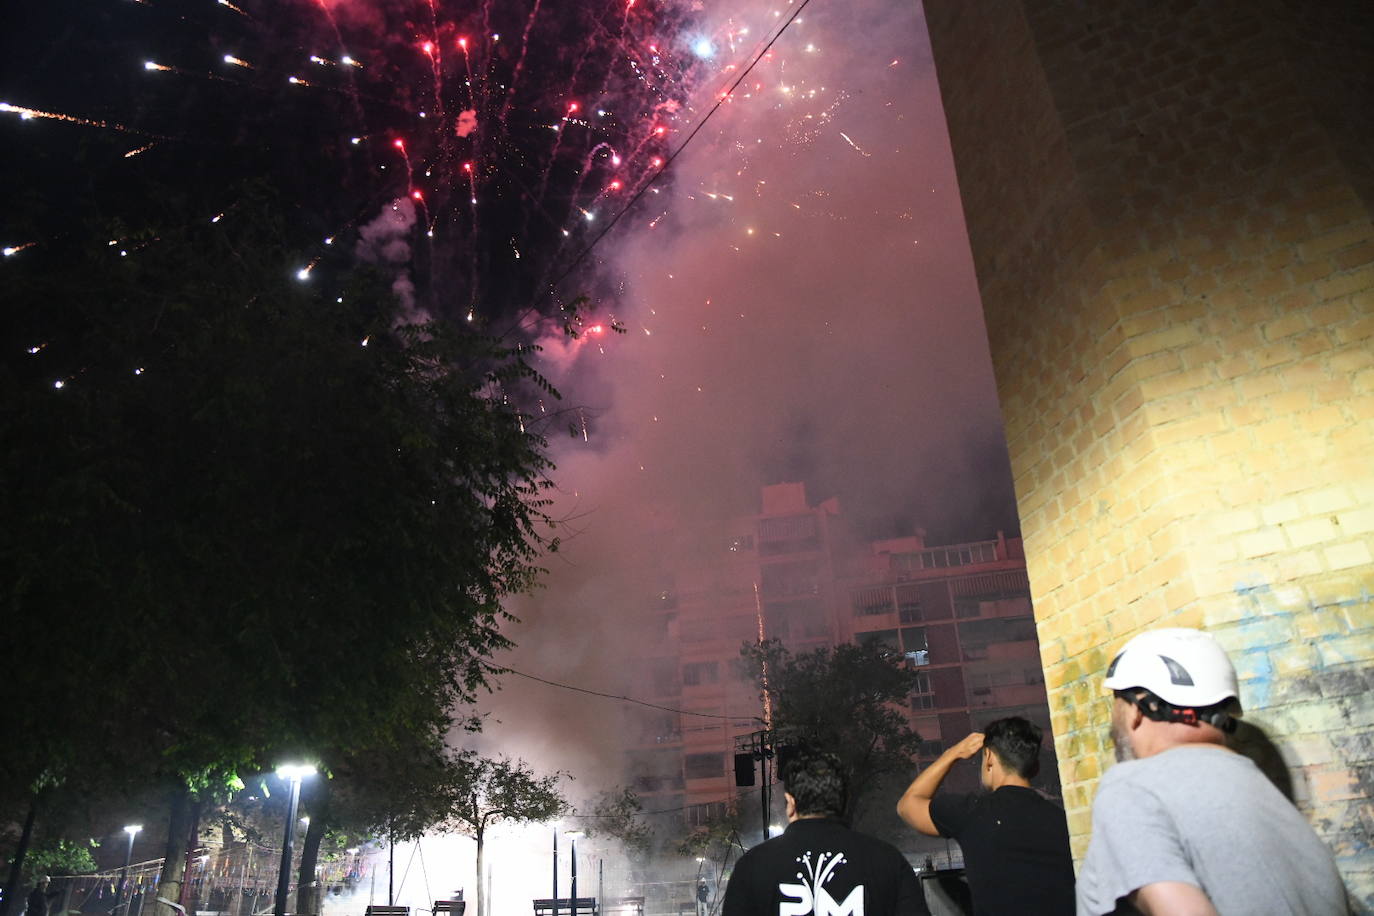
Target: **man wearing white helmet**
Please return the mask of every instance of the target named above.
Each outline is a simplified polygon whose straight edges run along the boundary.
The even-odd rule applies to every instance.
[[[1161,629],[1131,639],[1109,666],[1104,684],[1114,692],[1111,734],[1118,762],[1101,780],[1093,806],[1091,842],[1077,882],[1078,916],[1127,913],[1221,916],[1261,914],[1348,914],[1346,893],[1329,851],[1302,816],[1250,760],[1228,749],[1225,740],[1241,711],[1236,673],[1225,653],[1209,635],[1193,629]]]

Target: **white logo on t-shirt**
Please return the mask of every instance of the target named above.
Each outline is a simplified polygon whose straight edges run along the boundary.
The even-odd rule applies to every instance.
[[[836,867],[847,862],[843,853],[820,853],[813,866],[809,851],[796,860],[805,868],[805,873],[798,871],[799,884],[780,883],[779,890],[784,897],[791,898],[779,904],[779,916],[864,916],[864,885],[855,886],[843,902],[837,902],[823,886],[833,875]]]

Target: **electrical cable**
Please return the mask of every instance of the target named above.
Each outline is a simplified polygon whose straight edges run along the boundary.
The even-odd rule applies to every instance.
[[[696,802],[678,807],[636,812],[636,816],[649,816],[654,815],[676,813],[704,805],[722,804],[739,800],[740,796],[736,795],[725,798],[717,799],[705,802]],[[565,815],[566,817],[584,819],[606,819],[623,816],[615,814],[583,814],[573,813]],[[778,785],[778,781],[773,781],[771,785]]]
[[[651,703],[626,696],[606,693],[557,682],[525,673],[508,667],[493,667],[494,674],[509,673],[550,686],[609,699],[613,699],[663,711],[698,717],[738,722],[761,722],[761,718],[754,716],[731,716],[697,712]]]
[[[675,160],[687,147],[721,106],[732,97],[738,87],[809,4],[812,0],[802,0],[798,7],[759,52],[729,88],[719,95],[715,103],[689,133],[680,145],[670,153],[658,170],[608,222],[602,230],[587,244],[562,273],[549,284],[548,292],[553,292],[562,281],[566,279],[620,220],[642,197],[667,170]],[[534,306],[530,306],[514,324],[518,328]]]

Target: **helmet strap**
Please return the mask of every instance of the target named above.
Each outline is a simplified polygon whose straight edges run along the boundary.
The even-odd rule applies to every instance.
[[[1229,734],[1236,730],[1237,722],[1227,709],[1231,701],[1200,709],[1191,707],[1179,707],[1168,703],[1143,687],[1137,693],[1127,690],[1116,690],[1116,695],[1137,707],[1146,718],[1161,722],[1175,722],[1193,726],[1203,722]]]

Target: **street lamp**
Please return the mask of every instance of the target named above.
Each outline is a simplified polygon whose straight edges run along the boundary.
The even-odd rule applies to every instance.
[[[577,881],[578,877],[576,853],[576,839],[584,835],[582,831],[576,830],[571,830],[565,832],[570,839],[571,883],[571,889],[570,912],[571,916],[577,916],[578,907],[577,898]]]
[[[308,765],[284,765],[277,768],[276,775],[289,783],[290,789],[287,815],[285,822],[282,856],[274,907],[274,916],[285,916],[287,901],[293,852],[294,829],[297,818],[301,781],[306,777],[315,775],[316,771],[315,767]]]
[[[132,850],[135,836],[143,829],[141,825],[126,825],[123,829],[128,835],[128,841],[126,849],[126,855],[119,882],[116,897],[115,909],[122,905],[124,892],[127,886],[128,875],[131,864]]]

